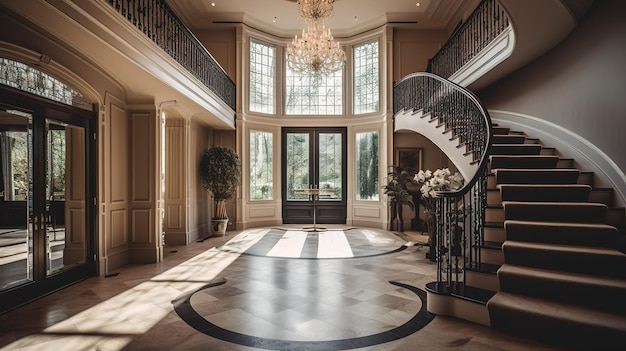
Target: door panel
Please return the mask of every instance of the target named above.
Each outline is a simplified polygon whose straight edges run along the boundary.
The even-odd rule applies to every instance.
[[[33,160],[32,149],[32,115],[22,111],[10,109],[0,110],[0,238],[0,290],[6,289],[33,281],[33,216],[32,187],[32,164]]]
[[[346,203],[345,199],[346,177],[346,128],[287,128],[283,128],[282,153],[283,171],[282,175],[283,183],[283,223],[309,224],[313,223],[326,224],[344,224],[346,220]],[[322,189],[319,195],[309,195],[301,191],[308,188]]]

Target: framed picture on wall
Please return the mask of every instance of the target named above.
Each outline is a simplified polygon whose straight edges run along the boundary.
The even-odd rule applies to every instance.
[[[397,165],[410,174],[414,174],[418,172],[422,167],[422,160],[423,148],[396,148],[396,159]]]

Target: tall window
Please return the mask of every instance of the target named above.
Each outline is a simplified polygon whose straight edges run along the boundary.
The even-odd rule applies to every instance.
[[[273,136],[271,132],[255,131],[250,131],[250,200],[271,200],[273,192],[273,175],[272,171],[273,165]]]
[[[379,187],[378,174],[379,168],[378,161],[379,135],[377,131],[370,131],[372,132],[356,133],[356,175],[357,199],[362,200],[378,200],[379,196]]]
[[[375,112],[379,111],[379,45],[378,41],[372,42],[360,45],[354,47],[353,51],[354,63],[354,114],[359,114]]]
[[[340,70],[327,76],[319,76],[315,75],[299,74],[290,70],[286,64],[286,114],[291,115],[341,115],[343,111],[342,98],[342,77],[343,70]]]
[[[276,48],[272,46],[267,45],[250,41],[250,76],[249,107],[250,111],[272,114],[275,113],[274,104],[276,68],[275,56]]]

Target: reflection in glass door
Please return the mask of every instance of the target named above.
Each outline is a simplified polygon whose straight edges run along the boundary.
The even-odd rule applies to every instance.
[[[346,128],[283,128],[282,154],[283,172],[283,223],[294,223],[309,224],[313,223],[338,224],[345,224],[346,218],[346,202],[345,198],[346,178]],[[311,196],[301,190],[308,188],[314,188],[321,189],[318,196]]]
[[[47,135],[46,144],[47,155],[46,162],[46,202],[44,220],[44,227],[46,242],[46,271],[48,275],[85,262],[86,242],[85,237],[86,233],[85,220],[86,213],[85,182],[85,133],[84,128],[73,126],[60,122],[47,119],[46,124]]]
[[[0,291],[33,280],[33,232],[32,171],[32,118],[30,114],[15,110],[0,111],[0,225]]]

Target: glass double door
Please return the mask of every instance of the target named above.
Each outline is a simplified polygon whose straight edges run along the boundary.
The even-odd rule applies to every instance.
[[[347,155],[346,128],[308,128],[284,127],[282,131],[282,184],[283,224],[346,224],[346,159]]]
[[[89,120],[75,114],[68,108],[51,109],[29,102],[12,101],[12,105],[0,102],[0,311],[7,309],[94,274],[95,270],[93,240],[90,231],[93,207],[90,194],[89,167]]]

